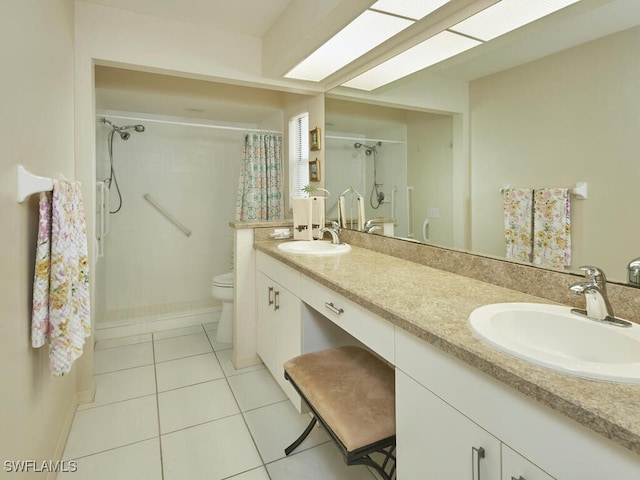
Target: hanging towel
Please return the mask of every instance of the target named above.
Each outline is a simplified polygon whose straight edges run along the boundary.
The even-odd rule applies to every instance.
[[[561,268],[571,265],[571,238],[570,215],[570,201],[569,188],[543,188],[534,190],[534,223],[533,264]]]
[[[506,258],[524,262],[531,262],[532,258],[532,239],[533,229],[532,225],[533,213],[533,191],[530,189],[503,189],[503,196],[504,218],[504,232],[506,247]]]
[[[85,338],[91,334],[90,317],[88,256],[85,218],[79,183],[53,179],[53,192],[41,192],[40,197],[40,215],[34,278],[32,325],[32,346],[38,348],[48,342],[50,371],[55,376],[61,376],[70,371],[72,364],[82,354]]]
[[[325,227],[325,197],[311,196],[312,204],[312,221],[313,237],[316,239],[322,239],[324,233],[320,233],[320,230]]]
[[[312,212],[313,202],[311,198],[299,197],[293,198],[293,236],[294,240],[313,240],[312,219]]]

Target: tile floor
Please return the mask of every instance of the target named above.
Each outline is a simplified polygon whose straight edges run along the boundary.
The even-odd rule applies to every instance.
[[[346,467],[338,450],[319,426],[291,456],[285,457],[283,451],[299,434],[310,420],[307,415],[299,415],[263,365],[237,370],[231,364],[231,345],[215,343],[215,323],[101,341],[96,344],[95,361],[96,396],[94,403],[78,406],[64,453],[64,459],[77,461],[77,472],[59,474],[58,479],[89,480],[176,480],[223,479],[246,480],[371,480],[377,478],[367,468],[359,466]]]

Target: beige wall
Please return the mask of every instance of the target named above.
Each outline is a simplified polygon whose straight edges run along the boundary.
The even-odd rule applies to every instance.
[[[0,29],[2,68],[0,79],[1,104],[0,119],[0,214],[2,229],[0,240],[1,269],[0,282],[0,380],[2,384],[0,411],[0,451],[2,460],[54,460],[60,457],[75,407],[76,368],[62,378],[52,378],[49,372],[47,347],[33,349],[30,345],[30,309],[38,213],[36,195],[23,204],[17,204],[16,165],[21,164],[34,173],[45,176],[63,175],[74,179],[74,128],[73,29],[74,5],[71,0],[22,0],[0,2]],[[32,474],[13,474],[10,478],[34,478]]]
[[[572,200],[573,256],[572,270],[583,264],[593,263],[604,269],[611,279],[623,280],[627,262],[640,254],[640,248],[633,248],[633,240],[640,237],[640,224],[637,220],[637,186],[640,179],[640,141],[639,88],[640,60],[637,47],[640,43],[640,28],[634,28],[501,73],[470,82],[472,193],[472,225],[473,251],[503,256],[501,187],[508,184],[512,187],[569,187],[580,181],[588,182],[588,200]]]

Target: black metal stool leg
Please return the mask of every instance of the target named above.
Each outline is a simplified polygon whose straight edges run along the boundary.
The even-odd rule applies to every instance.
[[[287,456],[299,446],[311,432],[315,425],[317,421],[316,417],[314,416],[309,424],[300,436],[289,446],[285,450],[285,454]]]

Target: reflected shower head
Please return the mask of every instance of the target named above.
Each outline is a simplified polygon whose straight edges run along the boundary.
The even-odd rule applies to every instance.
[[[120,130],[128,130],[133,129],[137,132],[141,133],[145,131],[145,127],[143,125],[139,124],[137,125],[130,125],[122,127],[120,127]]]
[[[127,140],[130,138],[131,134],[128,132],[120,130],[116,130],[119,135],[120,135],[121,139],[126,141]]]
[[[355,144],[354,142],[354,148],[358,149],[362,147],[364,145],[361,143],[356,142]]]

